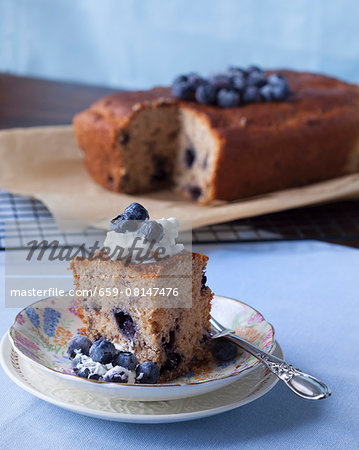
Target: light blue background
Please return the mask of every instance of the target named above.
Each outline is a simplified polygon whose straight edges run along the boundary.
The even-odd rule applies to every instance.
[[[265,67],[284,67],[329,73],[359,83],[359,1],[352,0],[166,0],[1,0],[0,5],[0,70],[14,73],[128,88],[146,88],[156,84],[169,83],[176,74],[198,69],[203,74],[224,69],[230,64],[241,65],[256,63]]]

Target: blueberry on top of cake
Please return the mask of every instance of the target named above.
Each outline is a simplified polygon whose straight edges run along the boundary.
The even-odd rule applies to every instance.
[[[206,79],[194,73],[178,76],[171,87],[159,87],[142,91],[122,91],[99,100],[88,109],[76,115],[73,122],[77,141],[84,152],[85,165],[94,180],[112,191],[136,194],[171,187],[188,199],[204,204],[219,200],[229,201],[308,184],[359,171],[359,87],[325,75],[285,70],[264,71],[254,66],[244,69],[234,67]]]
[[[250,103],[277,101],[285,101],[291,92],[287,81],[285,77],[277,73],[271,73],[268,77],[263,70],[255,66],[251,66],[246,69],[233,67],[230,67],[227,72],[214,75],[208,79],[202,77],[197,74],[182,75],[176,78],[173,83],[171,92],[174,97],[183,100],[190,100],[207,105],[214,105],[224,108],[231,108]]]
[[[177,242],[179,222],[174,218],[164,218],[157,220],[149,220],[149,216],[147,210],[141,205],[137,203],[133,203],[125,209],[124,213],[119,215],[110,221],[110,230],[107,234],[104,245],[112,259],[118,259],[122,258],[136,263],[149,262],[153,262],[173,256],[182,252],[184,248],[183,244]]]
[[[101,364],[107,364],[110,358],[114,367],[133,362],[132,354],[136,359],[137,382],[149,383],[156,378],[157,371],[153,364],[157,366],[160,381],[170,380],[186,372],[208,357],[208,348],[202,337],[209,331],[210,303],[213,295],[207,284],[205,273],[208,257],[199,253],[192,253],[185,250],[182,244],[176,242],[178,235],[178,221],[174,219],[151,220],[147,212],[141,205],[132,204],[121,214],[111,221],[111,228],[105,240],[106,253],[112,253],[112,257],[100,258],[101,251],[87,258],[77,256],[71,263],[76,291],[86,293],[77,297],[79,315],[84,323],[87,335],[94,343],[89,352]],[[156,259],[151,256],[144,261],[132,257],[129,263],[127,259],[115,257],[114,249],[120,247],[128,252],[133,242],[138,239],[136,246],[144,251],[153,245],[152,250],[165,249],[165,258]],[[127,377],[119,372],[123,369],[116,369],[104,378],[124,379]],[[107,342],[112,343],[122,352],[130,352],[131,355],[116,356],[112,352],[113,348]],[[123,226],[123,223],[133,221],[133,227]]]

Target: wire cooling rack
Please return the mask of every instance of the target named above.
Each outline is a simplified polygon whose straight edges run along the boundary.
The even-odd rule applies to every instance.
[[[312,239],[348,243],[359,242],[359,201],[349,201],[325,205],[298,209],[246,219],[203,227],[193,230],[193,244],[207,243],[206,244],[224,243],[278,241],[283,240],[299,240]],[[30,238],[51,240],[59,237],[59,232],[50,212],[42,202],[2,191],[0,191],[0,250],[25,248]],[[84,232],[61,232],[60,245],[75,245],[84,240],[84,235],[103,239],[104,230],[89,229]],[[5,221],[6,223],[6,246],[5,243]]]

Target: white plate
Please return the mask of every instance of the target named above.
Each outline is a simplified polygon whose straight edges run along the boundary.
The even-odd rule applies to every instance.
[[[254,357],[245,352],[239,352],[234,360],[223,363],[211,361],[197,368],[192,372],[169,382],[155,385],[110,383],[93,380],[89,380],[74,376],[67,353],[68,341],[84,326],[76,313],[76,300],[69,296],[43,299],[27,307],[18,314],[13,325],[10,330],[10,338],[16,350],[38,368],[54,377],[57,377],[78,389],[92,390],[95,394],[112,395],[125,400],[151,401],[170,400],[203,394],[225,386],[235,381],[258,365],[259,361]],[[213,296],[211,315],[226,327],[235,330],[237,334],[252,342],[259,348],[268,352],[272,352],[275,346],[274,330],[271,324],[266,321],[260,313],[248,305],[237,300],[219,296]]]
[[[277,377],[272,374],[262,364],[244,374],[241,378],[230,385],[209,393],[185,399],[151,402],[121,400],[115,397],[96,393],[83,389],[79,389],[66,383],[61,379],[39,369],[25,358],[16,352],[6,334],[2,339],[0,345],[0,363],[7,374],[15,383],[28,392],[45,401],[77,413],[97,418],[121,422],[144,423],[164,423],[177,422],[202,418],[228,411],[253,401],[267,393],[278,381]],[[283,359],[283,353],[278,343],[273,353]]]

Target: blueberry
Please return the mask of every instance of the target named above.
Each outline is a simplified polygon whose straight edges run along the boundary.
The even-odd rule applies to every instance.
[[[124,216],[125,216],[127,220],[147,220],[149,219],[149,215],[147,210],[140,204],[135,202],[126,207],[124,211]]]
[[[272,86],[283,86],[284,90],[288,93],[289,91],[289,87],[287,82],[285,78],[282,76],[278,74],[272,74],[267,77],[267,83],[271,85]]]
[[[193,199],[194,200],[198,200],[202,194],[202,189],[198,186],[194,185],[192,186],[188,186],[188,191]]]
[[[194,72],[193,73],[189,73],[187,76],[187,80],[192,88],[194,90],[203,83],[206,81],[198,74]]]
[[[262,100],[268,102],[272,101],[272,86],[268,84],[266,84],[260,88],[260,95]]]
[[[245,88],[246,84],[246,80],[243,74],[238,74],[233,77],[233,79],[232,83],[234,88],[240,91],[241,91]]]
[[[195,95],[196,100],[200,103],[209,105],[215,103],[217,90],[216,89],[213,85],[207,82],[206,82],[199,85],[196,90]]]
[[[79,369],[78,368],[77,374],[79,377],[84,378],[88,378],[88,377],[90,374],[90,370],[89,368],[84,366]]]
[[[260,87],[265,85],[266,83],[266,77],[264,73],[260,71],[253,71],[249,73],[249,74],[246,81],[247,85]]]
[[[217,105],[223,108],[230,108],[234,107],[239,106],[240,102],[240,95],[236,90],[232,89],[220,89],[217,95]]]
[[[70,358],[72,359],[76,357],[77,353],[80,353],[84,355],[89,355],[89,351],[92,344],[92,342],[84,335],[76,335],[70,342],[68,346],[67,352]]]
[[[188,79],[187,75],[181,75],[177,76],[173,81],[172,84],[175,84],[181,82],[186,82]]]
[[[176,98],[184,100],[191,100],[193,99],[194,91],[193,87],[189,81],[187,80],[183,80],[185,81],[179,81],[175,82],[172,86],[172,95]]]
[[[95,380],[99,380],[103,378],[98,374],[92,372],[90,367],[86,366],[82,366],[77,372],[77,376],[82,377],[80,378],[85,378]]]
[[[141,224],[136,221],[133,220],[129,220],[125,215],[126,214],[121,214],[110,221],[110,230],[119,233],[121,233],[137,231]]]
[[[260,95],[259,90],[256,86],[247,86],[244,90],[242,94],[242,101],[245,103],[250,103],[259,102],[261,99]]]
[[[207,277],[206,277],[205,273],[203,273],[201,281],[202,286],[201,289],[204,289],[207,281]]]
[[[79,353],[79,354],[76,355],[74,359],[72,359],[72,369],[76,372],[78,371],[80,367],[83,362],[83,355]]]
[[[262,69],[257,66],[253,65],[247,67],[246,72],[249,74],[254,72],[258,72],[263,73]]]
[[[238,67],[229,67],[228,70],[229,75],[232,76],[237,76],[239,75],[244,77],[245,78],[248,74],[246,70],[242,68]]]
[[[222,362],[233,360],[236,357],[238,348],[235,344],[226,339],[216,339],[213,343],[211,350],[211,352],[215,359]]]
[[[114,366],[119,366],[124,368],[128,370],[133,370],[137,367],[138,361],[136,357],[133,353],[129,352],[119,352],[119,354],[113,359],[112,364]]]
[[[178,353],[169,351],[167,354],[167,358],[163,365],[161,366],[161,370],[162,372],[166,371],[170,371],[176,369],[179,365],[181,363],[182,359],[181,355]]]
[[[141,227],[139,231],[139,234],[144,236],[145,240],[151,242],[158,242],[162,239],[164,235],[164,231],[163,226],[159,223],[155,221],[148,221],[150,222],[145,222]]]
[[[193,164],[195,160],[195,151],[191,148],[187,148],[185,151],[184,158],[186,167],[188,168],[192,167]]]
[[[232,87],[232,77],[226,74],[216,74],[211,77],[210,78],[210,84],[218,90],[218,89],[222,89],[224,88],[228,89]]]
[[[115,346],[109,341],[105,339],[100,339],[96,341],[92,345],[89,352],[89,356],[94,360],[92,361],[98,362],[102,364],[107,364],[111,362],[117,353]]]
[[[287,96],[287,90],[285,85],[274,85],[276,86],[272,86],[272,99],[275,101],[284,101]]]
[[[160,371],[158,366],[154,363],[149,361],[142,363],[137,367],[136,372],[136,379],[139,383],[144,384],[155,384],[158,380],[160,375]]]
[[[118,308],[113,311],[113,315],[116,323],[119,329],[122,333],[127,339],[133,340],[134,337],[136,333],[136,327],[131,315],[119,308]]]
[[[114,367],[108,371],[104,376],[103,380],[107,382],[126,383],[128,382],[128,374],[123,370],[119,367]]]
[[[267,82],[271,87],[272,85],[272,94],[273,100],[280,101],[285,99],[286,97],[290,92],[290,90],[287,82],[285,78],[282,76],[278,74],[272,74],[267,77]]]

